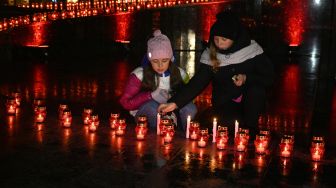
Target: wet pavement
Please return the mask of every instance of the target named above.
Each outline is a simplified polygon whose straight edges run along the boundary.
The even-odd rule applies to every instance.
[[[271,3],[230,1],[222,3],[216,3],[149,10],[126,14],[49,22],[39,22],[4,33],[0,33],[0,48],[2,67],[0,71],[0,167],[0,187],[225,187],[335,187],[336,162],[335,117],[336,110],[335,57],[331,52],[335,49],[335,14],[335,3],[303,3],[299,0],[286,3]],[[185,139],[183,132],[177,132],[171,144],[165,144],[162,137],[156,135],[155,130],[151,130],[145,141],[137,141],[135,135],[135,123],[131,116],[117,103],[128,75],[139,63],[144,53],[147,36],[153,28],[160,27],[172,40],[177,61],[191,75],[195,73],[202,48],[203,40],[207,40],[211,24],[215,19],[215,13],[230,7],[243,15],[243,23],[249,27],[252,34],[263,47],[275,65],[277,77],[274,86],[270,89],[266,113],[260,117],[259,128],[270,130],[272,138],[267,155],[255,155],[252,137],[246,152],[236,152],[233,147],[233,138],[229,137],[230,145],[227,150],[218,151],[213,143],[209,142],[206,148],[197,148],[197,142]],[[323,136],[326,143],[325,158],[320,162],[312,162],[309,150],[312,136]],[[279,156],[279,141],[284,134],[295,134],[294,156],[285,160]],[[101,125],[95,133],[89,132],[88,127],[84,126],[81,117],[83,109],[89,106],[99,115]],[[110,129],[108,119],[111,112],[118,112],[127,122],[126,136],[118,136]],[[19,113],[14,116],[7,116],[5,105],[8,95],[14,91],[19,91],[23,97]],[[34,110],[33,103],[35,98],[43,98],[47,108],[46,122],[38,125],[34,123]],[[71,128],[63,128],[58,119],[58,108],[61,103],[67,103],[73,115],[73,122]],[[210,105],[210,93],[209,88],[194,100],[201,111]],[[198,114],[199,119],[213,118]],[[194,17],[202,19],[198,21],[189,21]],[[103,27],[91,27],[101,23]]]

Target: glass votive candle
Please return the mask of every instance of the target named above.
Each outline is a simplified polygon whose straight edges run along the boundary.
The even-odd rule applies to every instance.
[[[198,137],[200,130],[200,125],[199,123],[194,121],[195,122],[191,122],[190,125],[189,129],[190,139],[193,140],[197,140],[198,138]]]
[[[260,154],[265,154],[266,152],[267,146],[268,144],[267,139],[265,135],[261,135],[260,134],[256,135],[256,138],[254,142],[255,148],[255,153]]]
[[[227,148],[228,138],[228,132],[226,131],[219,131],[216,138],[216,145],[217,149],[222,150]]]
[[[147,134],[148,128],[147,129],[147,124],[145,124],[142,122],[138,123],[137,124],[135,130],[136,134],[136,138],[139,140],[144,140]]]
[[[62,126],[67,128],[71,126],[72,122],[72,115],[70,110],[64,110],[63,113],[61,121]]]
[[[236,137],[235,138],[234,142],[235,148],[235,150],[241,152],[246,150],[247,149],[248,141],[246,133],[243,131],[239,131],[241,132],[238,132]]]
[[[21,104],[21,93],[19,92],[13,92],[11,95],[14,99],[17,106],[19,107]]]
[[[125,119],[120,119],[117,121],[116,130],[116,135],[119,136],[123,136],[125,134],[126,128],[126,124]]]
[[[315,161],[321,161],[323,158],[325,151],[325,145],[323,137],[313,137],[313,139],[311,145],[310,151],[312,160]]]
[[[174,130],[174,126],[172,125],[167,125],[169,126],[165,126],[164,138],[162,139],[164,139],[164,143],[167,144],[172,142],[175,131]]]
[[[98,127],[96,126],[95,122],[91,121],[89,124],[89,128],[88,128],[90,132],[95,132],[96,131]]]
[[[58,111],[59,115],[59,117],[60,121],[63,117],[63,111],[67,109],[68,109],[68,105],[66,104],[60,104],[59,107]]]
[[[166,126],[170,126],[171,124],[171,120],[167,118],[162,118],[160,121],[159,127],[160,129],[160,135],[163,136],[164,136],[165,132],[165,130]]]
[[[287,158],[291,156],[293,151],[293,142],[291,138],[289,137],[284,137],[281,139],[281,143],[279,144],[280,150],[280,156],[283,157]]]
[[[8,99],[6,103],[6,110],[8,115],[14,115],[16,114],[18,109],[16,108],[18,108],[14,99]]]
[[[92,123],[97,127],[98,127],[100,123],[99,118],[100,117],[96,114],[92,114],[90,120],[90,125]]]
[[[120,116],[120,114],[118,113],[111,113],[110,116],[109,121],[111,130],[112,129],[116,129],[116,125],[118,120]]]
[[[200,130],[200,132],[198,136],[198,142],[197,140],[198,147],[202,147],[200,148],[206,147],[207,143],[209,138],[208,129],[203,129],[205,130]]]
[[[90,123],[90,119],[93,112],[94,111],[90,108],[84,108],[82,116],[84,125],[88,125]]]
[[[239,131],[237,132],[241,132],[245,133],[245,137],[247,141],[248,144],[248,142],[250,137],[249,133],[249,129],[243,128],[239,128]]]
[[[44,106],[37,106],[35,109],[35,116],[34,121],[37,123],[41,123],[45,121],[47,112],[46,109],[46,107]]]

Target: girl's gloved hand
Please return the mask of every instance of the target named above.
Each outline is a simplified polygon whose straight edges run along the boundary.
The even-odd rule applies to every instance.
[[[169,98],[169,94],[168,90],[163,89],[159,88],[156,89],[156,90],[151,93],[152,99],[161,104],[164,103],[166,103]]]

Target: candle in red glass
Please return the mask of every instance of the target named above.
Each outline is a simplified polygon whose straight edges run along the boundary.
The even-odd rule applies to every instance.
[[[147,117],[143,115],[139,116],[137,118],[137,123],[141,123],[145,124],[146,128],[148,126]]]
[[[116,134],[117,136],[121,136],[125,134],[126,128],[126,123],[124,119],[120,119],[117,121],[116,130]]]
[[[89,124],[89,131],[91,132],[95,132],[97,130],[97,126],[96,126],[95,122],[91,121]]]
[[[69,110],[64,110],[63,113],[61,121],[62,126],[66,127],[70,127],[72,123],[72,118],[71,111]]]
[[[135,129],[136,134],[136,138],[139,140],[144,140],[146,135],[147,135],[148,127],[147,129],[147,124],[145,124],[142,122],[138,123],[137,124],[137,125]]]
[[[84,108],[82,116],[84,125],[88,125],[90,123],[90,119],[93,112],[93,110],[89,108]]]
[[[164,143],[170,143],[172,142],[175,131],[174,132],[174,127],[173,125],[169,125],[167,126],[166,124],[165,129],[164,136],[163,140],[164,138]]]
[[[60,104],[59,107],[59,112],[58,110],[59,116],[60,121],[63,117],[63,111],[67,109],[68,109],[68,105],[66,104]]]
[[[286,158],[291,156],[293,151],[293,145],[294,141],[292,139],[294,138],[290,137],[283,137],[281,140],[281,142],[279,146],[280,148],[280,155],[281,157],[285,157]]]
[[[245,133],[245,138],[247,141],[246,142],[248,143],[250,137],[249,134],[249,129],[241,128],[240,127],[238,132],[242,132]]]
[[[256,138],[254,142],[255,148],[255,152],[258,154],[264,154],[266,153],[266,149],[268,144],[267,143],[267,139],[265,135],[259,135],[261,134],[257,135],[256,134]]]
[[[167,118],[161,118],[159,127],[160,129],[160,135],[163,136],[165,135],[165,127],[171,125],[171,120]]]
[[[91,115],[90,120],[90,125],[92,123],[97,127],[98,127],[100,123],[99,118],[100,117],[96,114],[92,114],[94,115]]]
[[[47,111],[46,113],[46,107],[44,106],[39,106],[35,108],[35,116],[34,121],[38,123],[41,123],[45,121]]]
[[[190,125],[189,132],[190,136],[189,134],[191,140],[197,140],[198,138],[198,137],[200,130],[200,125],[199,123],[194,121],[195,122],[191,122]]]
[[[197,144],[198,142],[198,147],[206,147],[207,143],[209,138],[208,129],[203,129],[205,130],[200,130],[200,132],[198,136],[198,140]]]
[[[14,99],[8,99],[6,103],[6,108],[8,116],[9,115],[15,115],[17,111],[17,107],[16,103]]]
[[[19,107],[21,103],[21,93],[18,92],[14,92],[11,94],[14,99],[17,106]]]
[[[228,140],[228,132],[226,131],[218,131],[218,133],[216,139],[216,145],[217,149],[221,150],[226,149]]]
[[[111,129],[116,129],[116,125],[118,120],[120,116],[120,114],[118,113],[111,113],[110,115],[110,119],[109,120]]]
[[[235,143],[235,150],[238,151],[245,151],[247,147],[248,141],[247,136],[245,131],[238,131],[237,136],[236,136],[234,141]]]
[[[323,137],[313,137],[313,138],[310,150],[311,154],[311,157],[313,161],[321,161],[323,158],[325,150],[325,149],[324,145],[325,146]]]

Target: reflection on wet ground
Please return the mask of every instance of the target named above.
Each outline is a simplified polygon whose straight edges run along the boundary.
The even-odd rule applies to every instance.
[[[230,6],[239,10],[243,8],[234,4],[225,3],[157,10],[108,17],[83,20],[72,27],[66,23],[41,23],[13,31],[13,45],[17,49],[13,63],[4,65],[0,75],[0,106],[0,139],[1,187],[158,187],[212,187],[235,186],[265,186],[276,187],[281,186],[334,187],[333,175],[336,171],[334,130],[336,120],[334,116],[318,116],[322,122],[329,122],[322,125],[316,124],[316,112],[319,108],[317,95],[322,93],[318,89],[320,63],[328,64],[319,54],[323,48],[318,41],[322,39],[310,34],[315,32],[315,28],[302,28],[309,19],[301,21],[295,20],[312,9],[302,9],[301,5],[294,1],[287,4],[263,4],[264,7],[276,9],[283,8],[289,20],[293,17],[292,11],[298,12],[294,20],[281,22],[284,26],[277,26],[278,18],[273,11],[254,20],[244,12],[243,22],[250,27],[251,31],[264,47],[276,67],[277,77],[274,87],[270,90],[266,113],[260,117],[259,128],[270,130],[272,134],[270,146],[266,155],[255,155],[252,137],[246,152],[236,152],[233,147],[233,138],[229,136],[229,148],[219,151],[213,143],[209,142],[207,147],[199,148],[196,141],[185,139],[183,132],[177,132],[171,144],[165,144],[162,137],[157,136],[152,129],[144,141],[136,141],[134,120],[120,106],[117,102],[129,74],[138,64],[143,54],[146,37],[153,27],[159,27],[166,31],[172,40],[177,61],[189,74],[194,75],[202,48],[202,41],[207,39],[215,13]],[[314,129],[319,129],[326,142],[326,153],[322,162],[312,162],[310,155],[311,136],[315,134]],[[119,112],[127,121],[126,136],[118,136],[110,129],[108,119],[111,112]],[[89,106],[99,115],[100,125],[97,131],[93,133],[83,123],[81,117],[84,108]],[[294,152],[292,158],[281,158],[279,148],[280,139],[285,134],[295,134]],[[7,116],[6,109],[7,96],[14,91],[20,91],[22,98],[21,106],[17,115]],[[61,103],[68,104],[73,116],[72,128],[62,128],[58,119],[58,108]],[[44,100],[47,109],[46,123],[34,124],[34,101],[38,98]],[[211,93],[209,88],[194,100],[200,109],[210,105]],[[336,90],[332,83],[330,109],[327,113],[334,114],[336,110]],[[32,45],[51,45],[45,50],[28,48]],[[188,16],[196,16],[202,18],[199,22],[187,22]],[[90,24],[102,23],[108,24],[101,28],[92,28]],[[277,27],[285,27],[284,35],[277,33]],[[111,40],[133,41],[129,44],[116,43]],[[280,42],[278,46],[274,47],[274,42]],[[245,5],[247,10],[251,11],[249,5]],[[67,33],[69,37],[60,37]],[[290,49],[287,44],[295,46]]]

